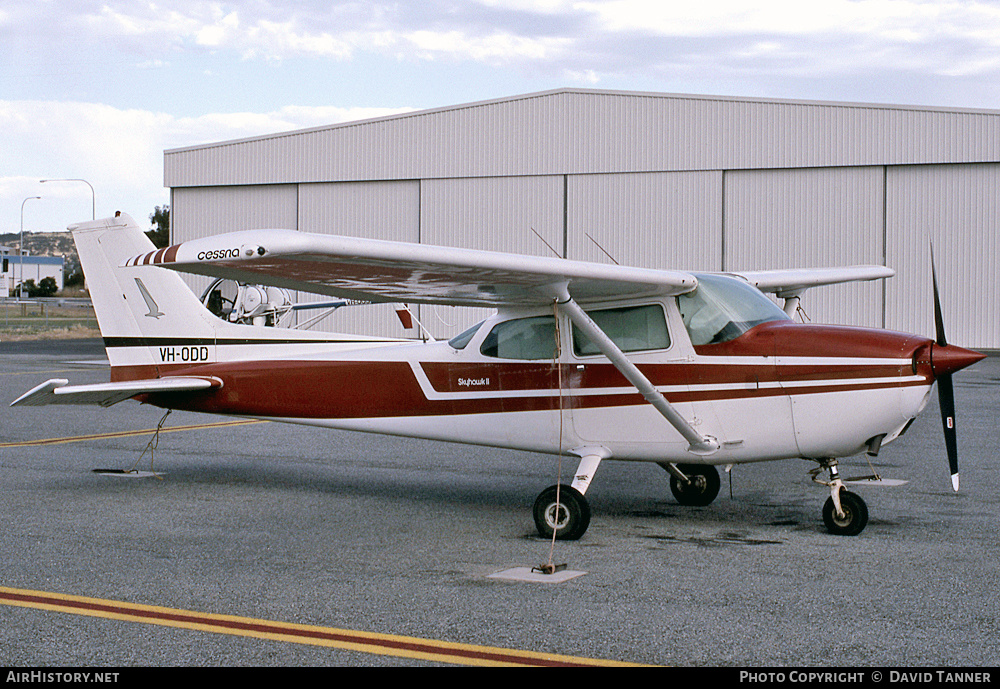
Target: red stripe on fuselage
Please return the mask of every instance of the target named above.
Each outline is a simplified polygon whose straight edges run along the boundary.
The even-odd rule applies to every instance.
[[[147,395],[143,399],[159,406],[213,413],[295,418],[367,418],[470,414],[641,405],[647,402],[638,394],[614,366],[605,362],[563,364],[560,368],[549,362],[426,362],[419,364],[433,391],[444,399],[427,399],[408,361],[287,361],[283,360],[145,367],[114,367],[112,380],[187,374],[216,376],[224,382],[222,388],[204,392]],[[928,362],[917,361],[913,354],[930,340],[916,336],[882,331],[778,322],[760,325],[732,342],[697,347],[697,360],[638,365],[655,386],[674,388],[664,394],[672,402],[739,399],[929,385],[934,378]]]
[[[503,388],[489,391],[493,396],[476,395],[483,390],[455,391],[445,399],[426,399],[408,364],[391,362],[269,362],[265,365],[256,362],[251,364],[204,365],[186,372],[220,377],[224,382],[222,388],[199,393],[148,395],[144,400],[163,407],[212,413],[272,417],[317,418],[367,418],[494,413],[643,405],[647,403],[639,393],[610,392],[625,386],[611,385],[605,394],[598,388],[564,387],[562,395],[558,392],[557,374],[548,374],[551,387],[538,380],[531,388]],[[930,384],[923,376],[907,380],[897,375],[871,375],[866,382],[853,384],[826,373],[812,383],[789,388],[748,379],[736,370],[726,381],[701,379],[698,385],[717,385],[722,389],[671,390],[665,395],[673,403],[715,400],[739,399],[876,389]],[[505,365],[492,366],[488,375],[505,375],[496,371]]]

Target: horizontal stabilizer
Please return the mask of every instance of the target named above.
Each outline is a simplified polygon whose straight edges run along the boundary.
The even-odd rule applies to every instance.
[[[69,386],[66,379],[52,379],[37,386],[14,401],[10,406],[39,406],[55,404],[95,404],[107,407],[140,394],[174,392],[187,392],[203,390],[223,385],[220,379],[207,377],[167,377],[163,378]]]

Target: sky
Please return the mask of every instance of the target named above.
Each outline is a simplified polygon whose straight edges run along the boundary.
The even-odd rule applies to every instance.
[[[73,223],[126,211],[143,225],[156,207],[170,203],[163,182],[163,150],[567,87],[670,93],[896,104],[1000,110],[1000,2],[949,0],[676,1],[672,0],[444,0],[347,2],[335,0],[220,2],[121,0],[9,0],[0,6],[0,232],[61,230]]]

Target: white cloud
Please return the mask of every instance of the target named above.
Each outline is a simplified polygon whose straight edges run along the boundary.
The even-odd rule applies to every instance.
[[[120,209],[140,219],[170,198],[162,182],[164,150],[203,143],[235,139],[395,114],[406,109],[287,106],[269,113],[213,113],[195,117],[177,117],[169,114],[133,109],[119,109],[96,103],[29,101],[0,101],[0,150],[4,151],[5,171],[18,170],[17,174],[0,177],[0,232],[18,231],[22,199],[42,194],[44,200],[25,212],[26,229],[59,229],[90,216],[91,196],[85,186],[68,184],[38,184],[41,178],[85,178],[95,189],[98,218]]]
[[[576,0],[474,0],[478,4],[487,7],[505,10],[513,10],[531,12],[538,12],[546,14],[559,14],[570,13],[577,5]]]
[[[149,2],[131,2],[123,4],[119,3],[120,9],[113,3],[102,4],[97,10],[91,10],[84,4],[72,5],[65,8],[65,20],[69,23],[78,23],[84,26],[98,38],[112,39],[116,37],[151,38],[170,39],[174,37],[194,35],[206,25],[211,26],[218,22],[218,10],[210,11],[213,17],[206,17],[203,12],[192,13],[181,10],[168,10]]]
[[[242,5],[231,11],[216,3],[175,3],[169,11],[151,2],[106,3],[97,11],[84,11],[79,21],[98,39],[132,39],[135,49],[156,50],[158,45],[232,52],[246,59],[278,60],[299,57],[348,59],[360,52],[383,52],[390,55],[430,60],[445,58],[488,62],[549,59],[573,40],[569,37],[536,35],[495,26],[466,24],[469,12],[449,14],[430,8],[406,13],[392,3],[302,3],[290,9],[272,7],[265,2]],[[485,3],[505,11],[546,12],[572,11],[566,2],[548,2],[537,8],[527,3]],[[80,9],[66,8],[76,14]]]
[[[574,83],[581,83],[590,86],[597,85],[600,81],[600,77],[598,73],[593,70],[566,70],[564,73],[567,79]]]
[[[232,12],[209,24],[200,26],[194,30],[195,42],[199,45],[212,48],[222,47],[232,42],[240,32],[240,24],[237,12]]]
[[[981,10],[973,4],[961,2],[929,2],[918,0],[816,0],[806,3],[795,0],[772,0],[760,3],[747,3],[740,0],[720,0],[695,3],[667,3],[644,0],[583,0],[573,5],[577,9],[592,14],[606,30],[617,32],[634,31],[672,36],[748,35],[761,34],[801,36],[839,32],[857,34],[899,30],[904,27],[918,35],[925,33],[928,27],[943,20],[960,18]]]
[[[177,62],[172,54],[226,56],[244,60],[280,61],[299,58],[345,62],[362,58],[480,64],[561,75],[590,75],[589,83],[615,75],[627,77],[670,74],[678,62],[727,73],[743,73],[748,52],[754,57],[750,68],[771,78],[785,74],[791,61],[800,62],[803,74],[808,64],[820,74],[858,75],[859,71],[917,68],[943,75],[993,73],[997,69],[989,53],[1000,47],[1000,5],[972,0],[779,0],[751,4],[741,0],[707,0],[691,3],[670,3],[659,0],[478,0],[414,3],[301,0],[283,5],[263,0],[235,4],[181,0],[162,6],[149,1],[115,0],[54,1],[19,7],[15,24],[32,35],[32,44],[46,45],[54,20],[70,42],[89,42],[142,56],[137,62]]]
[[[471,59],[479,62],[502,63],[513,61],[558,59],[565,56],[566,49],[573,42],[569,39],[545,37],[534,38],[499,32],[483,35],[474,35],[458,30],[445,31],[417,31],[396,37],[397,46],[409,44],[414,55],[426,59],[434,59],[444,57],[452,59]]]

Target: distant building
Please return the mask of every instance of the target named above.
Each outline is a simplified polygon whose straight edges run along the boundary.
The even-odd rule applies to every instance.
[[[60,291],[64,288],[64,258],[58,257],[19,255],[16,248],[0,246],[0,299],[16,295],[18,285],[23,281],[33,280],[36,285],[40,284],[41,280],[50,277],[54,278]]]

